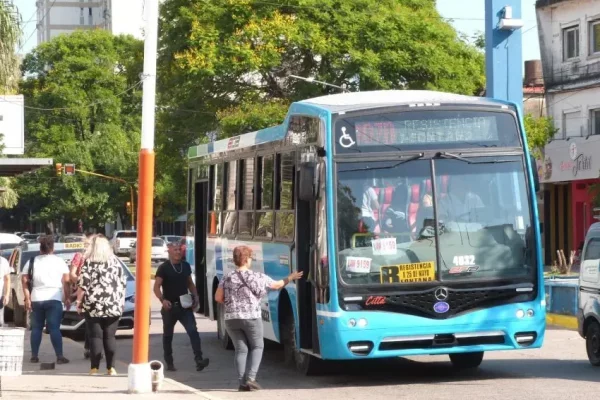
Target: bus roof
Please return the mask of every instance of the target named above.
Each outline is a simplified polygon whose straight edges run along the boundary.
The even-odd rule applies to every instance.
[[[290,109],[292,113],[310,108],[314,114],[329,113],[335,114],[366,109],[400,106],[439,105],[465,104],[482,106],[507,107],[508,103],[501,101],[481,97],[461,95],[443,92],[420,90],[381,90],[377,91],[354,92],[329,95],[303,100],[292,104]],[[189,148],[188,155],[189,159],[201,158],[208,155],[221,153],[226,151],[242,149],[266,143],[285,139],[286,131],[285,121],[280,125],[205,144],[196,145]]]

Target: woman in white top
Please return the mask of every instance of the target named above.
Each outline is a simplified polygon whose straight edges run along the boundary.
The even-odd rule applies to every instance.
[[[43,327],[47,325],[50,335],[51,342],[57,358],[57,364],[65,364],[70,361],[63,356],[63,346],[60,328],[63,312],[63,299],[68,310],[70,306],[70,285],[69,268],[64,260],[53,254],[54,248],[54,239],[52,235],[40,236],[40,255],[29,260],[21,272],[22,285],[25,299],[25,305],[31,313],[31,346],[32,356],[30,362],[35,363],[39,362],[38,356],[42,338]],[[30,281],[32,289],[30,293]]]

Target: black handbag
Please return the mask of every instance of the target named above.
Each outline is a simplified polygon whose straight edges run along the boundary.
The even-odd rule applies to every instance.
[[[29,276],[28,285],[28,289],[31,296],[31,294],[33,289],[34,269],[34,264],[35,256],[29,260],[29,269],[28,278]]]

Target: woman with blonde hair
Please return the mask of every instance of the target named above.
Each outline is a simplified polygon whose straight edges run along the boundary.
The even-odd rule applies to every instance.
[[[90,375],[98,374],[103,346],[106,357],[107,375],[116,375],[117,373],[114,367],[114,359],[116,347],[116,333],[119,321],[123,311],[126,285],[126,276],[120,262],[113,253],[108,240],[102,235],[94,235],[84,257],[85,261],[78,278],[77,309],[79,313],[84,312],[86,324],[86,330],[90,344],[90,356],[91,366]]]

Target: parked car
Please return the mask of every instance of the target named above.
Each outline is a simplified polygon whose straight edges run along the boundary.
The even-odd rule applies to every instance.
[[[30,245],[27,249],[19,248],[15,248],[9,259],[9,264],[13,270],[11,274],[11,300],[5,308],[5,317],[7,322],[13,321],[16,326],[30,328],[30,313],[24,308],[24,299],[20,276],[19,275],[25,265],[31,258],[40,255],[39,244],[35,245]],[[134,321],[135,283],[135,278],[126,265],[119,260],[120,263],[127,277],[127,285],[124,312],[119,323],[119,329],[132,329]],[[61,331],[82,334],[85,330],[85,322],[82,315],[77,314],[76,306],[72,305],[70,309],[63,312],[63,319],[61,323]],[[81,251],[84,247],[82,242],[75,243],[56,243],[54,254],[64,259],[69,264],[76,253]]]
[[[110,243],[113,249],[114,254],[118,256],[128,256],[132,245],[137,239],[137,232],[132,230],[116,230],[111,238]]]
[[[168,260],[168,250],[167,243],[161,237],[156,237],[152,239],[151,262],[155,263],[159,263]],[[131,246],[129,253],[129,258],[131,263],[134,263],[136,261],[137,253],[137,242],[133,242]]]
[[[68,234],[66,235],[60,236],[59,241],[58,239],[57,243],[67,243],[84,242],[86,237],[84,234]]]
[[[38,238],[44,234],[39,233],[36,233],[32,234],[23,234],[21,237],[22,239],[28,243],[33,244],[38,243]]]
[[[168,244],[171,243],[180,243],[183,238],[184,240],[184,237],[175,235],[164,235],[159,237],[161,238],[167,242]]]
[[[580,266],[578,298],[578,332],[586,341],[586,348],[589,361],[593,366],[600,366],[600,221],[591,225],[586,235],[583,248]]]
[[[29,232],[23,231],[22,232],[20,231],[16,232],[14,232],[14,234],[20,237],[22,237],[22,235],[27,234],[29,234]]]

